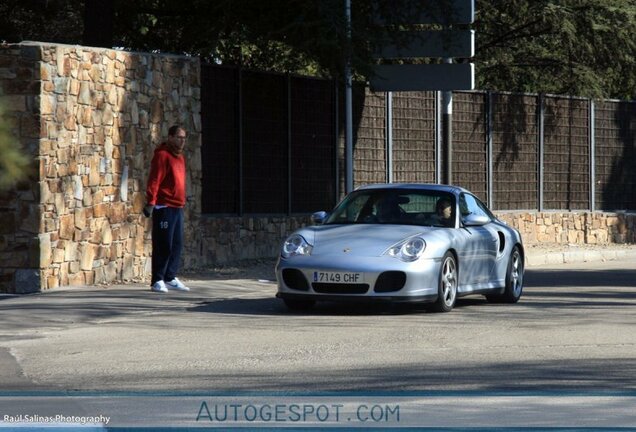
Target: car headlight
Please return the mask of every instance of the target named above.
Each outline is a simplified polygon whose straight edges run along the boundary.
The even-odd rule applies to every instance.
[[[299,234],[293,234],[285,240],[282,248],[281,255],[282,257],[287,258],[294,256],[301,255],[310,255],[313,247]]]
[[[421,256],[425,249],[426,245],[425,241],[420,237],[412,237],[402,241],[390,247],[384,254],[397,258],[403,261],[409,262],[417,260]]]

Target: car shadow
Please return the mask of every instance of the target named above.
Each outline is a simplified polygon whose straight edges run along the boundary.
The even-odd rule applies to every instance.
[[[520,302],[523,306],[535,309],[594,307],[614,307],[633,306],[636,299],[636,291],[623,288],[636,288],[636,271],[625,269],[619,269],[595,271],[577,270],[541,270],[526,270],[524,292]],[[319,302],[312,308],[306,311],[290,311],[281,300],[273,298],[235,298],[204,301],[187,310],[194,312],[225,314],[256,315],[293,315],[316,316],[390,316],[424,314],[435,315],[424,304],[383,303]],[[459,310],[473,306],[481,306],[505,307],[511,305],[501,305],[491,304],[483,296],[473,296],[458,299],[454,309]]]
[[[282,300],[275,298],[256,298],[250,299],[240,298],[224,299],[200,302],[197,306],[186,309],[190,312],[243,315],[295,315],[318,316],[360,316],[403,315],[429,313],[436,313],[429,311],[426,304],[376,303],[330,302],[319,302],[310,309],[305,311],[292,311],[286,307]],[[476,297],[467,299],[458,299],[454,309],[487,303],[487,302]]]

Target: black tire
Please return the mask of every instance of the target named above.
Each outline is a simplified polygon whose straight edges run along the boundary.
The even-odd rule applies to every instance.
[[[299,311],[297,312],[307,311],[311,310],[315,304],[315,301],[311,300],[299,299],[283,299],[286,306],[290,311]]]
[[[438,297],[435,303],[432,304],[430,309],[435,312],[450,312],[453,308],[455,304],[457,296],[458,276],[458,269],[457,262],[454,255],[450,252],[446,252],[442,260],[442,264],[440,268],[438,287]]]
[[[522,295],[523,287],[524,263],[522,255],[518,246],[515,246],[511,253],[507,268],[504,291],[500,294],[491,294],[486,296],[487,300],[494,303],[517,303]]]

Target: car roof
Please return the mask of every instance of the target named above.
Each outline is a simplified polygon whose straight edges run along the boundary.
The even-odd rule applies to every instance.
[[[378,184],[371,184],[358,187],[356,190],[390,189],[401,189],[424,190],[428,190],[452,193],[453,194],[458,194],[463,192],[470,193],[468,190],[457,186],[441,184],[410,183],[380,183]]]

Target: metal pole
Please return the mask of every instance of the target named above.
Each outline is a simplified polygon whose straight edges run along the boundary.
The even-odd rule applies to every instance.
[[[441,118],[441,91],[435,91],[435,143],[434,141],[435,149],[435,183],[441,184],[442,180],[442,168],[441,157],[442,159],[441,144],[442,140],[441,137],[442,133]]]
[[[243,105],[242,96],[243,92],[242,85],[242,69],[240,66],[238,69],[238,131],[238,137],[239,179],[239,204],[238,212],[241,217],[244,213],[244,191],[243,169],[244,171],[243,162]]]
[[[393,140],[392,117],[392,92],[386,92],[386,129],[386,155],[387,183],[393,183]]]
[[[350,0],[345,0],[346,31],[347,39],[345,66],[345,149],[346,173],[346,194],[353,190],[353,138],[352,113],[352,85],[351,62],[351,4]]]
[[[287,214],[291,216],[292,210],[292,141],[291,133],[292,125],[291,88],[291,75],[287,73]]]
[[[442,183],[448,184],[452,184],[452,91],[442,91],[443,127],[444,132],[443,135],[443,162],[444,166]],[[445,58],[443,63],[452,63],[452,58]]]
[[[340,177],[339,158],[340,140],[339,142],[340,132],[339,123],[340,119],[339,114],[339,104],[338,81],[334,79],[334,105],[333,103],[334,109],[334,157],[334,202],[332,203],[334,206],[340,201],[340,186],[339,181]]]
[[[494,181],[493,164],[493,99],[492,94],[489,90],[486,95],[487,109],[486,129],[487,137],[486,135],[487,157],[487,196],[488,206],[490,209],[494,209],[493,185]]]
[[[539,212],[543,212],[544,208],[544,168],[543,164],[544,160],[544,98],[543,94],[539,94],[538,101],[538,148],[538,202],[538,208]]]
[[[590,165],[590,183],[590,209],[593,213],[596,209],[595,202],[596,198],[595,189],[595,179],[596,175],[595,164],[595,105],[594,100],[590,99],[589,106],[589,132],[588,130],[589,138],[590,154],[589,158],[590,162],[589,167]]]

